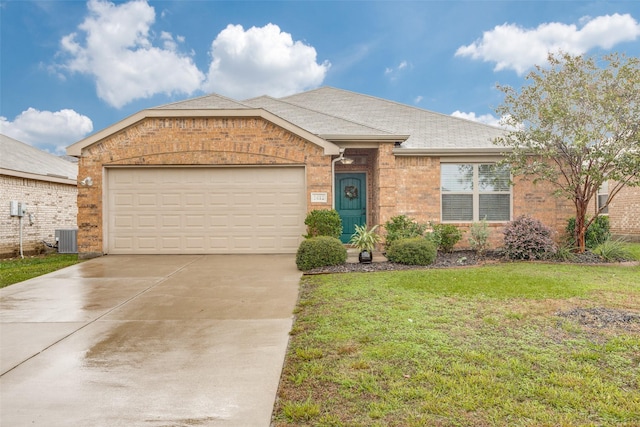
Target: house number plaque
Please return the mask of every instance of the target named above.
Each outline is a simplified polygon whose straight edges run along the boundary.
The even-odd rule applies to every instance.
[[[311,203],[327,203],[328,198],[326,192],[312,192],[311,195]]]

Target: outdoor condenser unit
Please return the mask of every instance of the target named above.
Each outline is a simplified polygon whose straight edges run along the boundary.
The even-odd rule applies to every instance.
[[[57,243],[58,249],[58,253],[67,254],[73,254],[78,253],[77,244],[77,229],[61,229],[59,230],[55,230],[55,239]]]

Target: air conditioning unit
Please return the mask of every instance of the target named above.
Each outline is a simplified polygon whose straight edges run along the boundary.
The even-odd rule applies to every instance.
[[[57,243],[58,253],[65,254],[73,254],[78,253],[77,244],[77,229],[62,229],[58,230],[55,230],[55,239]]]

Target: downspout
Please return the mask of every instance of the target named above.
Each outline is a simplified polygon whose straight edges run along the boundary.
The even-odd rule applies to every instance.
[[[332,198],[332,209],[335,209],[335,164],[339,161],[341,161],[344,157],[345,148],[340,148],[339,151],[339,155],[336,159],[332,160],[331,169],[332,186],[331,190]]]

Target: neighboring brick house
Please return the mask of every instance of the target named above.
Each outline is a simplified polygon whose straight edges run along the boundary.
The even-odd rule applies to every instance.
[[[604,215],[608,215],[611,228],[611,232],[614,237],[633,242],[640,242],[640,187],[632,187],[626,186],[621,190],[609,204],[603,212]],[[613,182],[600,188],[597,202],[592,205],[594,215],[599,207],[599,203],[606,203],[609,188],[613,188]]]
[[[342,217],[346,241],[356,224],[383,224],[392,217],[402,213],[422,222],[448,222],[467,229],[472,222],[487,218],[490,223],[494,245],[499,244],[501,227],[521,214],[531,214],[561,234],[572,212],[570,202],[552,196],[550,187],[517,180],[514,187],[508,186],[509,171],[494,167],[502,152],[491,141],[504,131],[497,128],[361,94],[326,87],[278,99],[264,96],[240,102],[216,95],[205,96],[142,111],[69,147],[68,154],[79,157],[80,176],[93,178],[93,186],[80,187],[78,197],[79,252],[86,257],[105,254],[156,253],[294,253],[305,231],[304,219],[309,210],[336,208]]]
[[[23,253],[27,254],[42,251],[44,241],[55,243],[55,229],[75,229],[77,217],[77,164],[42,151],[24,143],[0,134],[0,257],[13,256],[19,253],[20,243],[20,218],[11,214],[10,208],[12,200],[26,206],[26,212],[22,219]]]

